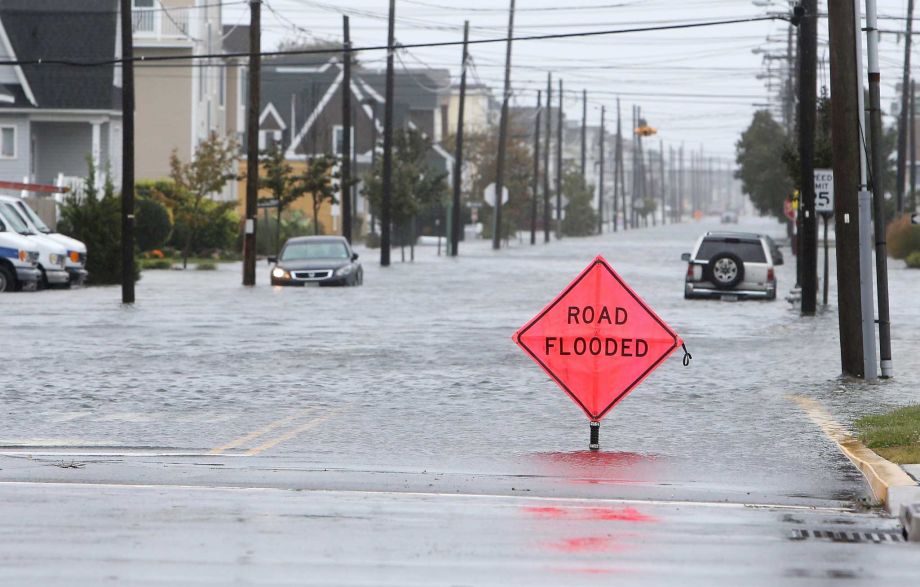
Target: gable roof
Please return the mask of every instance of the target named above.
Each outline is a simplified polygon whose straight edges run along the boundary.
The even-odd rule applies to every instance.
[[[7,35],[12,51],[18,60],[63,59],[82,61],[96,61],[112,59],[116,56],[116,38],[117,4],[115,0],[0,0],[0,22]],[[17,99],[15,106],[28,108],[35,107],[53,109],[117,109],[120,102],[120,90],[114,86],[114,65],[88,67],[42,64],[20,66],[24,77],[18,86],[7,84],[7,90],[26,99]]]

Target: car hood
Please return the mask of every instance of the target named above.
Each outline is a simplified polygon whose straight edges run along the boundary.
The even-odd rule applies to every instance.
[[[337,269],[349,264],[351,261],[340,259],[310,259],[312,260],[279,261],[278,266],[289,271],[312,270]]]
[[[45,236],[59,243],[64,246],[70,251],[75,251],[78,253],[86,254],[87,250],[85,244],[82,242],[73,238],[60,233],[53,232],[45,234]]]

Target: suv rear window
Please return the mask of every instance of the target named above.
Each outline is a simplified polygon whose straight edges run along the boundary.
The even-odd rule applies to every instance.
[[[743,262],[762,263],[766,263],[767,261],[762,244],[758,240],[726,239],[723,238],[719,239],[708,238],[703,240],[695,257],[697,261],[707,261],[715,255],[724,252],[730,252],[739,256]]]

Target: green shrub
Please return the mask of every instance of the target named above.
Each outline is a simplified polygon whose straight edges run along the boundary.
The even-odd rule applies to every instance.
[[[172,221],[166,207],[158,201],[145,197],[139,197],[135,203],[136,226],[135,231],[136,245],[140,251],[148,251],[162,247],[167,241],[172,231]]]
[[[58,227],[59,231],[85,243],[88,251],[86,268],[89,273],[88,284],[119,284],[122,280],[121,231],[121,198],[114,194],[114,188],[108,178],[101,194],[95,186],[96,181],[93,163],[89,161],[89,170],[84,189],[80,192],[69,195],[61,206]],[[140,276],[140,267],[135,263],[135,282]]]
[[[160,259],[154,258],[152,259],[140,259],[139,262],[140,268],[144,270],[167,270],[172,268],[174,262],[170,259],[166,258]]]
[[[888,252],[893,258],[900,259],[905,259],[913,252],[920,251],[920,225],[912,225],[908,215],[903,215],[902,217],[890,223],[888,227],[887,234]]]
[[[217,264],[213,261],[201,261],[196,264],[195,269],[199,271],[213,271],[217,269]]]
[[[218,251],[233,247],[240,232],[241,223],[237,214],[232,210],[228,210],[218,216],[211,216],[212,220],[199,228],[191,245],[191,255],[197,255]],[[173,232],[169,242],[170,247],[181,251],[186,241],[188,233],[188,228],[184,221],[177,220],[174,226]],[[221,205],[211,200],[202,200],[202,207],[215,209]]]
[[[915,251],[906,256],[906,263],[909,268],[913,268],[920,269],[920,251]]]

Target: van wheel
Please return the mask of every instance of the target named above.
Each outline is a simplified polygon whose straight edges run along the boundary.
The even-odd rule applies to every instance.
[[[722,252],[713,256],[705,267],[706,275],[706,279],[714,284],[718,289],[725,290],[729,290],[733,288],[743,281],[744,275],[744,266],[741,258],[733,253],[727,252]]]
[[[9,269],[3,266],[0,266],[0,292],[9,292],[15,290],[16,281],[10,272]]]
[[[45,270],[41,267],[39,267],[40,273],[40,278],[36,286],[37,291],[45,290],[49,288],[49,282],[48,282]]]

